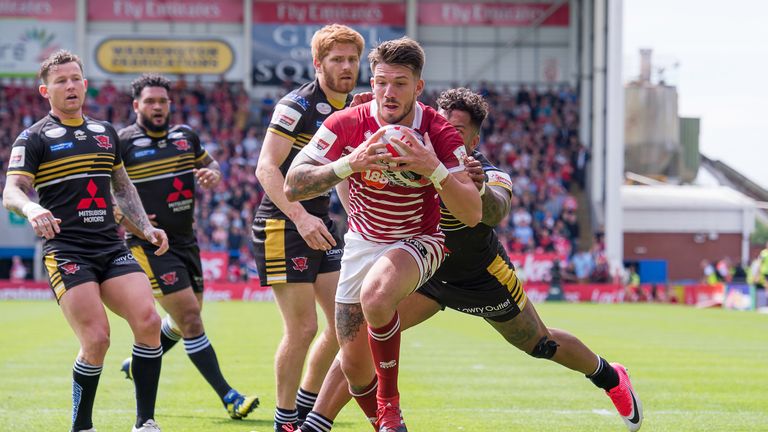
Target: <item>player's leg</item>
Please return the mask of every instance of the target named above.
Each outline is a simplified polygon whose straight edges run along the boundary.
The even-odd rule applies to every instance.
[[[275,300],[283,320],[283,335],[275,354],[276,406],[274,429],[281,432],[283,425],[297,423],[296,397],[300,382],[302,371],[309,347],[317,332],[317,316],[312,284],[308,283],[285,283],[272,286]]]
[[[296,396],[296,402],[298,417],[298,423],[300,426],[313,408],[324,379],[339,349],[338,342],[336,337],[334,313],[335,305],[334,301],[339,275],[339,271],[319,274],[314,285],[315,298],[326,319],[326,326],[311,346],[307,360],[307,368]]]
[[[94,282],[87,282],[75,286],[67,290],[59,300],[62,311],[66,319],[79,341],[80,345],[80,351],[73,367],[73,419],[72,430],[76,432],[93,428],[92,417],[93,406],[105,355],[110,343],[110,335],[108,319],[101,300],[98,283]]]
[[[153,430],[155,405],[162,360],[162,348],[160,344],[160,330],[161,320],[155,308],[154,300],[147,275],[136,265],[135,272],[122,274],[114,277],[109,277],[101,283],[101,291],[102,299],[107,307],[127,321],[134,335],[134,342],[132,360],[132,373],[134,382],[137,405],[137,414],[136,429]]]
[[[546,328],[531,301],[527,301],[520,314],[509,320],[502,322],[486,319],[509,343],[537,358],[549,359],[571,369],[582,373],[598,387],[606,391],[616,407],[630,431],[639,430],[642,420],[642,405],[631,385],[625,368],[617,363],[611,364],[590,350],[586,345],[573,335],[563,330]]]
[[[301,427],[301,432],[327,432],[331,430],[334,421],[343,407],[348,403],[352,396],[349,392],[346,379],[341,370],[340,362],[336,359],[332,364],[323,382],[313,410],[308,414],[307,419]],[[428,319],[440,310],[440,304],[431,298],[417,292],[410,295],[398,304],[398,312],[401,318],[401,326],[402,330],[412,327]],[[370,413],[369,419],[374,416],[377,408],[375,397],[370,399],[369,409]]]

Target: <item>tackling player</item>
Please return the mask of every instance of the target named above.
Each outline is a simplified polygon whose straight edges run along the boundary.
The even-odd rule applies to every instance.
[[[65,317],[80,342],[80,350],[73,369],[73,397],[72,431],[93,432],[92,413],[95,396],[106,352],[110,342],[110,327],[104,305],[127,321],[134,335],[133,360],[137,417],[132,431],[151,432],[160,430],[153,418],[161,364],[160,319],[155,309],[149,281],[137,262],[119,238],[113,212],[113,198],[121,208],[126,219],[131,221],[148,241],[155,255],[161,255],[168,250],[168,240],[164,231],[152,226],[126,173],[118,148],[118,136],[111,124],[85,117],[82,112],[87,86],[80,58],[64,49],[51,54],[41,65],[39,93],[49,101],[51,109],[48,115],[21,133],[13,145],[3,199],[5,208],[26,217],[37,235],[44,237],[43,258],[50,285]],[[34,190],[39,195],[39,204],[28,199]]]
[[[252,231],[255,248],[255,258],[262,284],[271,286],[283,320],[284,333],[275,355],[276,403],[274,430],[282,431],[283,426],[294,427],[302,422],[313,406],[324,377],[338,350],[335,332],[333,301],[338,281],[343,244],[335,224],[329,216],[329,192],[300,203],[289,202],[283,191],[284,175],[300,150],[304,148],[326,118],[335,112],[345,108],[351,100],[349,94],[354,88],[358,79],[360,57],[364,47],[363,37],[356,31],[346,26],[334,24],[323,27],[314,34],[310,45],[317,79],[298,88],[281,99],[276,106],[260,154],[256,174],[266,193],[256,213]],[[318,328],[316,302],[322,309],[327,321],[326,327],[307,354]],[[306,374],[300,384],[305,357],[308,363]]]
[[[151,245],[129,219],[119,219],[128,230],[127,242],[133,254],[149,277],[155,297],[168,314],[163,321],[160,338],[164,355],[183,337],[185,351],[192,362],[218,395],[231,418],[238,419],[246,417],[259,404],[258,397],[242,395],[230,386],[223,376],[214,349],[206,335],[201,316],[203,296],[203,276],[199,250],[193,229],[195,183],[206,189],[216,187],[222,176],[218,164],[201,145],[198,135],[188,125],[169,125],[170,104],[170,80],[156,74],[144,74],[132,82],[133,108],[137,118],[135,123],[119,131],[121,153],[129,178],[136,188],[146,211],[152,216],[153,223],[168,232],[170,251],[161,257],[150,254]],[[131,378],[131,359],[126,359],[121,369]]]
[[[379,432],[407,432],[401,415],[397,382],[400,350],[400,318],[397,312],[397,304],[431,277],[444,259],[444,236],[440,229],[439,196],[460,222],[472,227],[481,220],[480,195],[462,166],[466,152],[461,137],[451,125],[433,109],[415,101],[425,86],[420,74],[424,64],[424,52],[417,42],[407,38],[384,42],[370,52],[369,59],[372,72],[371,85],[377,100],[331,115],[293,162],[286,177],[285,190],[290,201],[305,199],[325,193],[344,179],[349,179],[349,230],[345,236],[345,250],[336,298],[336,323],[341,352],[341,365],[353,394],[372,418],[371,405],[376,407],[375,421]],[[424,136],[425,145],[417,144],[413,136],[401,145],[404,156],[380,155],[386,146],[380,141],[387,123],[407,126]],[[382,163],[419,174],[432,182],[419,189],[391,184],[382,172]]]

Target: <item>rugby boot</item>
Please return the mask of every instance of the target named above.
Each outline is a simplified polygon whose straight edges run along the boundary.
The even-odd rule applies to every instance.
[[[639,431],[643,420],[642,403],[633,388],[629,376],[625,367],[618,363],[611,363],[611,365],[617,373],[619,377],[619,384],[606,392],[622,418],[627,428],[631,432]]]
[[[391,403],[387,403],[387,404],[379,407],[377,411],[377,423],[379,426],[378,432],[407,432],[407,429],[403,420],[401,412],[398,405],[394,405]]]

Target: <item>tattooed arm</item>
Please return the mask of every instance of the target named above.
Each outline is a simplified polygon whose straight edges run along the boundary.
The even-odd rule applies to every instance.
[[[111,184],[112,184],[112,192],[117,204],[122,212],[124,218],[137,227],[143,234],[145,239],[158,247],[155,255],[161,255],[168,250],[168,240],[164,231],[153,226],[150,221],[144,209],[139,196],[134,186],[131,182],[124,167],[121,167],[113,172]]]
[[[381,128],[368,139],[357,147],[349,154],[332,163],[325,165],[309,156],[306,152],[307,146],[294,158],[285,178],[284,192],[289,201],[297,201],[309,199],[325,193],[353,173],[369,170],[381,170],[381,162],[387,163],[392,158],[389,154],[383,155],[378,153],[385,149],[386,144],[379,142],[386,129]],[[346,167],[340,169],[339,165],[343,162]],[[336,171],[346,172],[341,177]]]
[[[499,186],[487,186],[484,195],[481,197],[483,214],[481,222],[492,227],[496,226],[508,215],[510,210],[511,196],[509,191]]]
[[[34,189],[33,184],[33,177],[25,175],[20,175],[12,174],[7,177],[5,187],[3,193],[3,204],[5,208],[27,218],[36,235],[50,239],[60,232],[60,226],[61,220],[53,216],[51,212],[28,198]]]

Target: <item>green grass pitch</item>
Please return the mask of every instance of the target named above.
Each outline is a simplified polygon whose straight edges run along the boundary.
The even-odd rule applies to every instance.
[[[768,431],[768,316],[755,313],[697,309],[679,306],[635,304],[613,305],[548,303],[537,306],[547,325],[569,330],[610,361],[622,361],[628,368],[645,408],[644,431]],[[548,361],[533,359],[511,347],[480,319],[448,311],[403,334],[400,383],[404,416],[411,431],[439,431],[625,431],[608,398],[581,375]],[[239,391],[259,394],[262,405],[244,421],[232,421],[179,345],[164,357],[156,417],[164,431],[206,431],[271,432],[274,401],[273,354],[281,333],[281,323],[274,303],[208,303],[204,310],[204,322],[227,378]],[[0,303],[0,430],[67,431],[70,423],[71,368],[77,351],[77,342],[55,303],[10,301]],[[131,338],[125,322],[111,315],[112,343],[105,362],[93,419],[99,432],[129,431],[134,417],[133,388],[118,371],[121,360],[130,354]],[[333,431],[371,431],[355,404],[348,405],[337,420]]]

